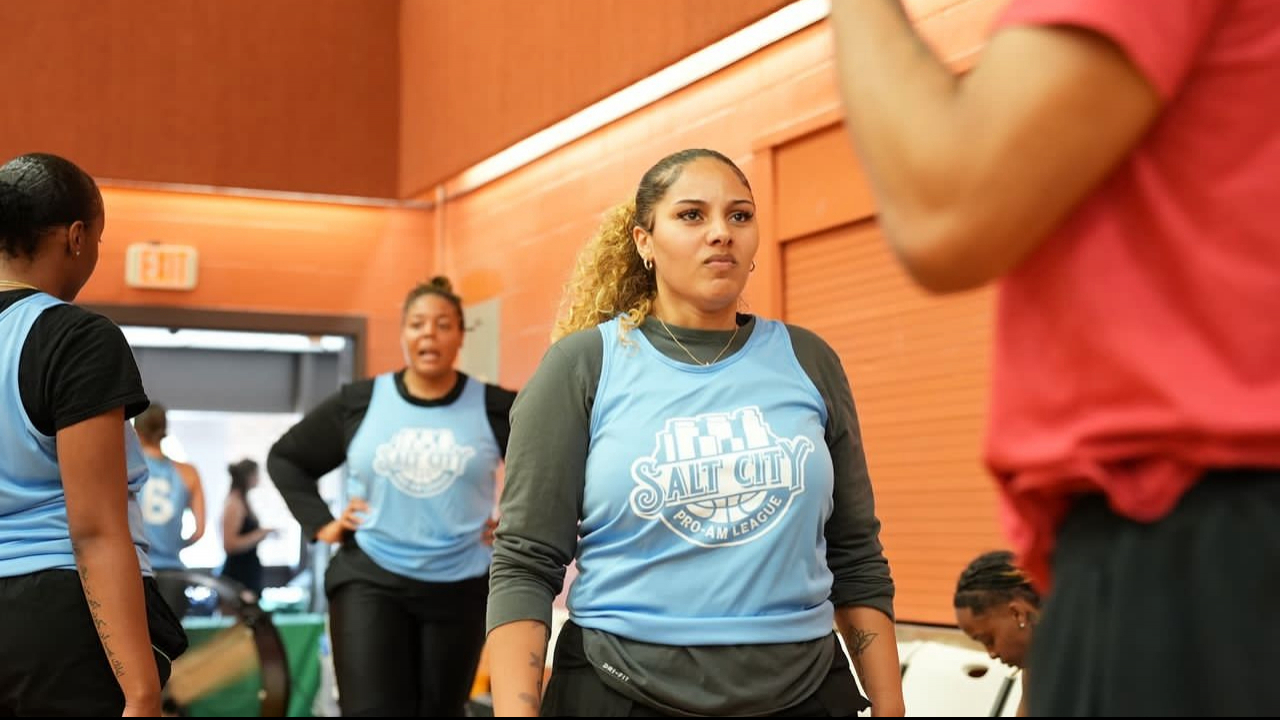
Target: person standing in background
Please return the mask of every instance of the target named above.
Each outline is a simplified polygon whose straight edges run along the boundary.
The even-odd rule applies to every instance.
[[[273,533],[274,529],[262,528],[248,501],[248,493],[259,484],[259,465],[251,459],[244,459],[229,466],[230,485],[224,506],[222,526],[223,542],[226,558],[220,575],[237,581],[256,595],[260,594],[263,588],[263,566],[258,553],[258,545]]]
[[[149,555],[161,592],[176,614],[181,617],[187,612],[188,604],[185,594],[186,581],[166,572],[186,570],[179,555],[180,550],[200,540],[206,529],[205,500],[199,474],[193,466],[174,461],[166,456],[161,448],[161,442],[167,435],[167,412],[165,406],[153,403],[133,421],[147,462],[149,474],[140,496],[140,505],[149,545]],[[187,508],[192,511],[195,527],[189,537],[182,537],[184,515]]]
[[[1280,428],[1280,92],[1280,3],[1268,0],[1014,0],[1005,7],[985,48],[967,74],[954,75],[917,35],[900,0],[838,0],[832,4],[836,63],[849,131],[877,200],[880,226],[906,271],[928,291],[955,293],[999,281],[985,461],[996,479],[1019,563],[1047,595],[1030,658],[1029,711],[1036,716],[1272,715],[1280,708],[1280,623],[1272,619],[1280,587]]]
[[[267,460],[271,476],[309,539],[341,545],[325,577],[339,702],[344,716],[463,716],[482,648],[498,467],[506,452],[513,392],[475,380],[453,368],[465,334],[463,304],[444,277],[413,287],[403,305],[401,339],[405,368],[349,384],[317,406],[274,445]],[[318,492],[318,479],[346,463],[349,503],[337,519]]]
[[[160,716],[162,691],[172,660],[186,649],[186,634],[158,591],[147,556],[147,545],[136,497],[148,471],[140,444],[129,420],[149,405],[137,366],[124,334],[110,320],[72,304],[96,268],[105,222],[104,202],[94,180],[74,163],[55,155],[32,153],[0,165],[0,649],[0,716]]]

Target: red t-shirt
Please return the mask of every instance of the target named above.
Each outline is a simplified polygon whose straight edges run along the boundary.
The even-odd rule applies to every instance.
[[[1092,29],[1115,42],[1158,91],[1165,104],[1160,119],[1125,162],[1000,285],[987,461],[1000,484],[1007,530],[1029,572],[1046,587],[1054,535],[1075,494],[1104,492],[1114,512],[1141,522],[1164,517],[1209,467],[1280,467],[1280,0],[1014,0],[998,25],[1064,25]]]

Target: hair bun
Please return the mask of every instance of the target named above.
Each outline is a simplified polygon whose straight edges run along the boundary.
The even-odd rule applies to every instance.
[[[445,276],[442,275],[433,277],[427,284],[431,287],[440,290],[446,293],[452,293],[453,289],[451,281]]]

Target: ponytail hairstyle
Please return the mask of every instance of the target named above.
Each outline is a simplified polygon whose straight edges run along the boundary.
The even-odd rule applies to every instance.
[[[40,241],[50,229],[69,226],[80,220],[87,227],[103,213],[102,202],[96,183],[87,173],[73,163],[59,156],[41,153],[33,153],[17,157],[0,166],[0,256],[16,259],[32,259],[36,254]]]
[[[667,156],[660,160],[643,175],[632,199],[609,210],[594,234],[579,254],[571,279],[566,285],[562,302],[564,310],[552,333],[553,342],[576,331],[596,326],[621,315],[623,333],[640,325],[650,313],[657,288],[654,270],[646,267],[635,246],[633,230],[638,227],[650,232],[654,229],[656,207],[679,177],[684,167],[695,159],[712,158],[729,166],[749,189],[747,177],[727,156],[710,149],[686,149]]]
[[[228,470],[230,477],[230,487],[232,491],[239,491],[243,496],[247,496],[250,478],[258,471],[258,465],[254,460],[246,458],[228,466]]]

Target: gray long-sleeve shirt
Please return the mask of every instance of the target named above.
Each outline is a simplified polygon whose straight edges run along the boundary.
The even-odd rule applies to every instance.
[[[527,618],[551,625],[551,605],[563,586],[566,567],[575,558],[590,437],[590,418],[602,366],[603,342],[597,328],[569,335],[551,347],[513,407],[506,479],[491,571],[488,628]],[[833,647],[829,637],[802,643],[689,647],[660,646],[586,629],[583,645],[594,664],[625,668],[626,682],[607,672],[601,677],[621,692],[647,704],[683,714],[762,714],[797,703],[813,692],[830,669]],[[893,585],[879,539],[879,527],[851,392],[838,356],[823,340],[805,329],[788,327],[797,358],[827,404],[828,420],[825,435],[834,470],[834,510],[825,527],[828,564],[834,576],[830,600],[837,606],[858,605],[873,607],[892,617]],[[639,328],[654,347],[675,361],[690,362],[686,349],[699,357],[715,357],[730,339],[730,331],[705,331],[671,328],[681,342],[675,343],[660,324],[650,319]],[[756,325],[753,316],[739,316],[740,328],[725,356],[741,351]],[[776,668],[776,673],[762,673],[759,668]]]

